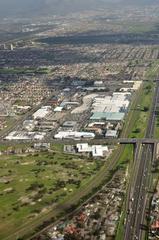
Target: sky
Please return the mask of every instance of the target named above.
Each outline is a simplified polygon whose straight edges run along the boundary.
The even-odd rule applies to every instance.
[[[120,5],[119,3],[130,4],[153,4],[158,2],[159,0],[0,0],[0,18],[2,17],[6,17],[14,15],[17,16],[22,15],[20,16],[27,15],[37,15],[41,13],[51,13],[55,14],[68,13],[74,11],[78,11],[86,9],[102,7],[106,7],[110,4],[114,4],[114,6],[117,6],[117,2]],[[123,6],[122,4],[121,7]]]

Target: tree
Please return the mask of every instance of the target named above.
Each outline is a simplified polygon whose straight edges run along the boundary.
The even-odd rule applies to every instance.
[[[136,128],[133,132],[134,133],[140,133],[141,129],[140,131],[140,128]]]
[[[144,105],[143,111],[146,112],[149,110],[149,107],[145,106]]]

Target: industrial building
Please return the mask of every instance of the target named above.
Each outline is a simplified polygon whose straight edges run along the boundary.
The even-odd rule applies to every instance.
[[[39,150],[50,150],[51,146],[51,144],[49,143],[35,143],[34,145],[34,149]]]
[[[57,106],[54,110],[54,112],[61,112],[63,109],[63,107],[59,106]]]
[[[118,131],[116,130],[107,130],[106,134],[105,135],[106,138],[117,138],[118,136]]]
[[[42,119],[46,117],[50,112],[51,114],[51,106],[44,106],[42,107],[33,114],[33,118],[36,119]]]
[[[92,104],[92,108],[91,112],[93,113],[91,117],[90,116],[90,120],[97,121],[105,120],[106,121],[123,121],[125,114],[127,111],[129,106],[131,93],[127,92],[127,93],[114,92],[112,96],[110,96],[100,95],[95,97]]]
[[[109,151],[107,146],[97,145],[93,145],[91,146],[87,144],[89,143],[79,143],[81,144],[77,144],[76,147],[78,152],[81,153],[91,153],[93,157],[102,157]]]
[[[129,93],[113,93],[113,96],[99,96],[95,97],[92,106],[92,112],[126,112],[129,105],[129,101],[127,95],[132,95]]]
[[[25,120],[23,123],[23,129],[27,130],[28,131],[33,131],[35,128],[38,122],[39,121],[31,120]]]
[[[60,107],[66,108],[70,108],[76,106],[80,105],[79,104],[79,102],[71,102],[63,101],[60,105]]]
[[[95,137],[95,134],[93,133],[88,132],[84,132],[68,131],[61,131],[56,134],[54,136],[55,139],[75,139],[88,138],[90,139],[91,137],[91,139]]]
[[[124,113],[116,112],[95,112],[90,118],[90,120],[94,120],[98,121],[96,120],[100,121],[102,120],[109,121],[121,121],[123,120],[125,115]]]
[[[63,127],[70,128],[74,128],[77,124],[77,122],[75,121],[67,121],[63,123]]]
[[[10,133],[9,134],[9,135],[4,138],[7,140],[11,140],[9,141],[14,140],[39,140],[39,141],[44,139],[44,138],[46,134],[47,133],[41,132],[32,132],[18,131],[14,131]]]

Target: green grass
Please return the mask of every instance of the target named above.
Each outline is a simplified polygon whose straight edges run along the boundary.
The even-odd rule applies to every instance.
[[[5,118],[6,122],[5,123],[6,127],[1,130],[0,129],[0,134],[3,135],[7,130],[8,129],[15,124],[16,121],[14,117],[7,117]]]
[[[155,78],[157,75],[159,71],[159,60],[155,60],[157,61],[152,62],[150,69],[147,71],[146,78],[149,79],[155,79]],[[159,138],[159,116],[157,116],[157,118],[156,123],[154,136],[155,138]]]
[[[147,124],[147,122],[149,115],[149,111],[151,107],[151,104],[154,91],[152,82],[144,82],[142,85],[142,86],[134,96],[133,102],[129,108],[129,112],[127,117],[126,117],[124,125],[123,130],[120,137],[125,138],[129,137],[130,138],[143,138],[144,136]]]
[[[158,139],[159,137],[159,117],[158,115],[155,123],[155,132],[154,137]]]
[[[132,23],[132,24],[130,23],[128,27],[128,31],[131,33],[144,33],[156,30],[156,28],[155,24],[151,23],[147,23],[147,24],[141,22],[139,23]]]
[[[132,169],[132,167],[131,169],[133,162],[133,146],[131,145],[127,145],[124,149],[124,150],[120,158],[118,163],[118,167],[123,168],[126,170],[124,171],[128,170],[129,174],[130,177]],[[119,240],[123,239],[124,233],[124,223],[126,215],[126,211],[125,207],[126,203],[126,194],[123,200],[122,209],[122,210],[120,218],[117,229],[115,240]],[[128,188],[128,181],[127,183],[127,190]],[[129,169],[128,167],[129,165]]]
[[[54,147],[55,153],[43,153],[32,155],[21,156],[13,155],[0,156],[0,206],[1,204],[0,213],[0,239],[4,239],[9,235],[15,232],[18,227],[28,222],[33,222],[41,216],[48,212],[55,203],[63,202],[71,195],[86,184],[99,170],[103,164],[101,161],[92,160],[90,159],[72,155],[64,154],[60,151],[61,146],[58,145]],[[13,188],[13,192],[7,193],[6,189]],[[29,203],[24,203],[24,198],[29,200]],[[7,180],[9,181],[3,184],[3,180]],[[42,184],[39,187],[38,184]]]
[[[133,118],[135,119],[135,123],[130,134],[129,135],[130,138],[142,138],[144,137],[147,125],[147,123],[150,112],[152,101],[154,91],[153,88],[153,83],[144,83],[143,90],[140,99],[140,104],[134,109],[133,114]]]
[[[159,71],[159,60],[154,61],[151,65],[151,68],[147,71],[146,78],[149,79],[155,79],[155,78],[157,75]],[[155,130],[154,135],[155,138],[159,138],[159,115],[157,115],[155,126]]]
[[[38,74],[47,74],[51,71],[47,68],[0,68],[0,74],[35,74],[33,73]]]
[[[159,71],[159,60],[154,60],[156,61],[152,61],[151,64],[151,65],[146,73],[145,78],[146,79],[151,81],[151,80],[155,79],[155,78],[157,75]]]
[[[133,149],[132,145],[127,145],[124,149],[123,153],[119,159],[118,164],[119,166],[123,166],[126,165],[127,167],[127,163],[128,163],[132,160],[133,156]]]
[[[125,218],[126,215],[124,210],[121,214],[120,218],[120,222],[119,222],[117,231],[115,240],[122,240],[123,239],[124,231],[124,226],[123,228],[124,224]]]

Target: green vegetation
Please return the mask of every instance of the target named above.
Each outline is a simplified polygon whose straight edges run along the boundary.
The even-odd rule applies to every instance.
[[[154,93],[153,88],[153,83],[144,83],[143,89],[142,93],[140,97],[140,104],[134,109],[133,114],[133,118],[135,119],[135,123],[132,129],[132,131],[129,135],[130,138],[142,138],[144,137],[146,128],[149,115],[149,109],[151,108],[153,93]]]
[[[153,86],[153,82],[144,82],[141,88],[134,97],[133,101],[129,109],[129,113],[125,121],[124,127],[122,133],[121,132],[121,137],[140,138],[144,137],[145,132],[148,118],[149,116],[149,111],[151,107],[153,94],[154,93]]]
[[[124,224],[125,218],[126,215],[124,210],[121,214],[120,219],[118,226],[118,227],[115,240],[119,240],[123,239],[124,231],[124,226],[123,228]]]
[[[141,23],[129,23],[128,26],[128,31],[131,33],[144,33],[154,31],[157,29],[156,25],[152,23],[146,23],[146,24],[143,22],[139,22]]]
[[[147,74],[147,78],[149,79],[153,79],[155,78],[159,71],[159,61],[154,61],[156,62],[152,63],[152,65],[150,69]],[[156,116],[157,115],[156,119],[156,123],[154,135],[155,138],[159,138],[159,109],[157,109],[156,114],[157,112]]]
[[[114,151],[112,156],[103,165],[101,161],[95,161],[96,165],[94,172],[96,174],[92,174],[86,178],[82,177],[82,181],[80,187],[76,190],[69,194],[56,204],[52,204],[48,211],[43,214],[38,214],[38,216],[33,219],[25,220],[25,222],[20,224],[20,225],[13,228],[5,234],[7,235],[7,240],[12,240],[17,238],[17,236],[25,236],[24,239],[28,239],[32,234],[36,234],[38,232],[50,223],[54,222],[58,218],[73,210],[82,204],[87,199],[90,197],[101,188],[101,186],[111,180],[114,174],[121,166],[117,166],[118,160],[123,151],[123,147],[121,147],[116,151]],[[55,152],[58,152],[63,147],[60,145],[55,145],[54,148]],[[84,162],[91,161],[91,159],[81,157],[80,159],[84,159]],[[88,169],[86,167],[88,163],[86,163],[85,168],[86,174]],[[37,186],[37,182],[34,183],[33,187]],[[74,155],[66,155],[72,157]],[[59,174],[60,175],[62,171],[60,171]],[[41,188],[44,185],[40,185]],[[63,157],[64,155],[63,154],[61,153]]]
[[[30,224],[50,211],[54,204],[62,202],[79,189],[83,187],[95,174],[100,168],[104,164],[100,161],[93,160],[89,158],[65,154],[58,150],[61,148],[57,144],[55,151],[51,153],[46,152],[31,154],[7,155],[0,157],[0,167],[1,171],[0,176],[0,206],[1,204],[0,213],[0,239],[4,239],[9,235],[15,232],[15,230],[19,228],[19,226],[27,223]]]
[[[0,136],[3,136],[8,130],[9,132],[9,129],[13,127],[16,121],[16,119],[11,117],[6,117],[6,124],[5,122],[6,127],[1,130],[0,131]],[[0,147],[1,149],[1,145]]]
[[[155,79],[155,78],[157,75],[159,71],[159,60],[156,60],[152,62],[151,61],[150,66],[145,76],[145,79],[150,80],[150,81],[154,79]]]
[[[0,68],[0,74],[48,74],[50,71],[50,69],[46,68]]]
[[[155,129],[155,136],[154,137],[158,139],[159,137],[159,117],[157,117],[157,119]]]
[[[155,125],[156,123],[155,128],[155,138],[159,138],[159,108],[157,108],[156,113],[156,122]]]
[[[131,145],[127,145],[124,149],[124,151],[119,160],[119,164],[120,168],[122,166],[125,170],[128,169],[129,173],[129,177],[131,175],[133,160],[132,162],[133,158],[133,147]],[[126,194],[123,202],[122,211],[120,218],[120,220],[118,226],[115,240],[119,240],[123,239],[124,233],[124,223],[126,216],[126,212],[125,208],[126,202]],[[128,190],[128,184],[129,184],[127,181],[127,192]],[[128,163],[129,165],[129,169],[126,167],[128,167]]]

